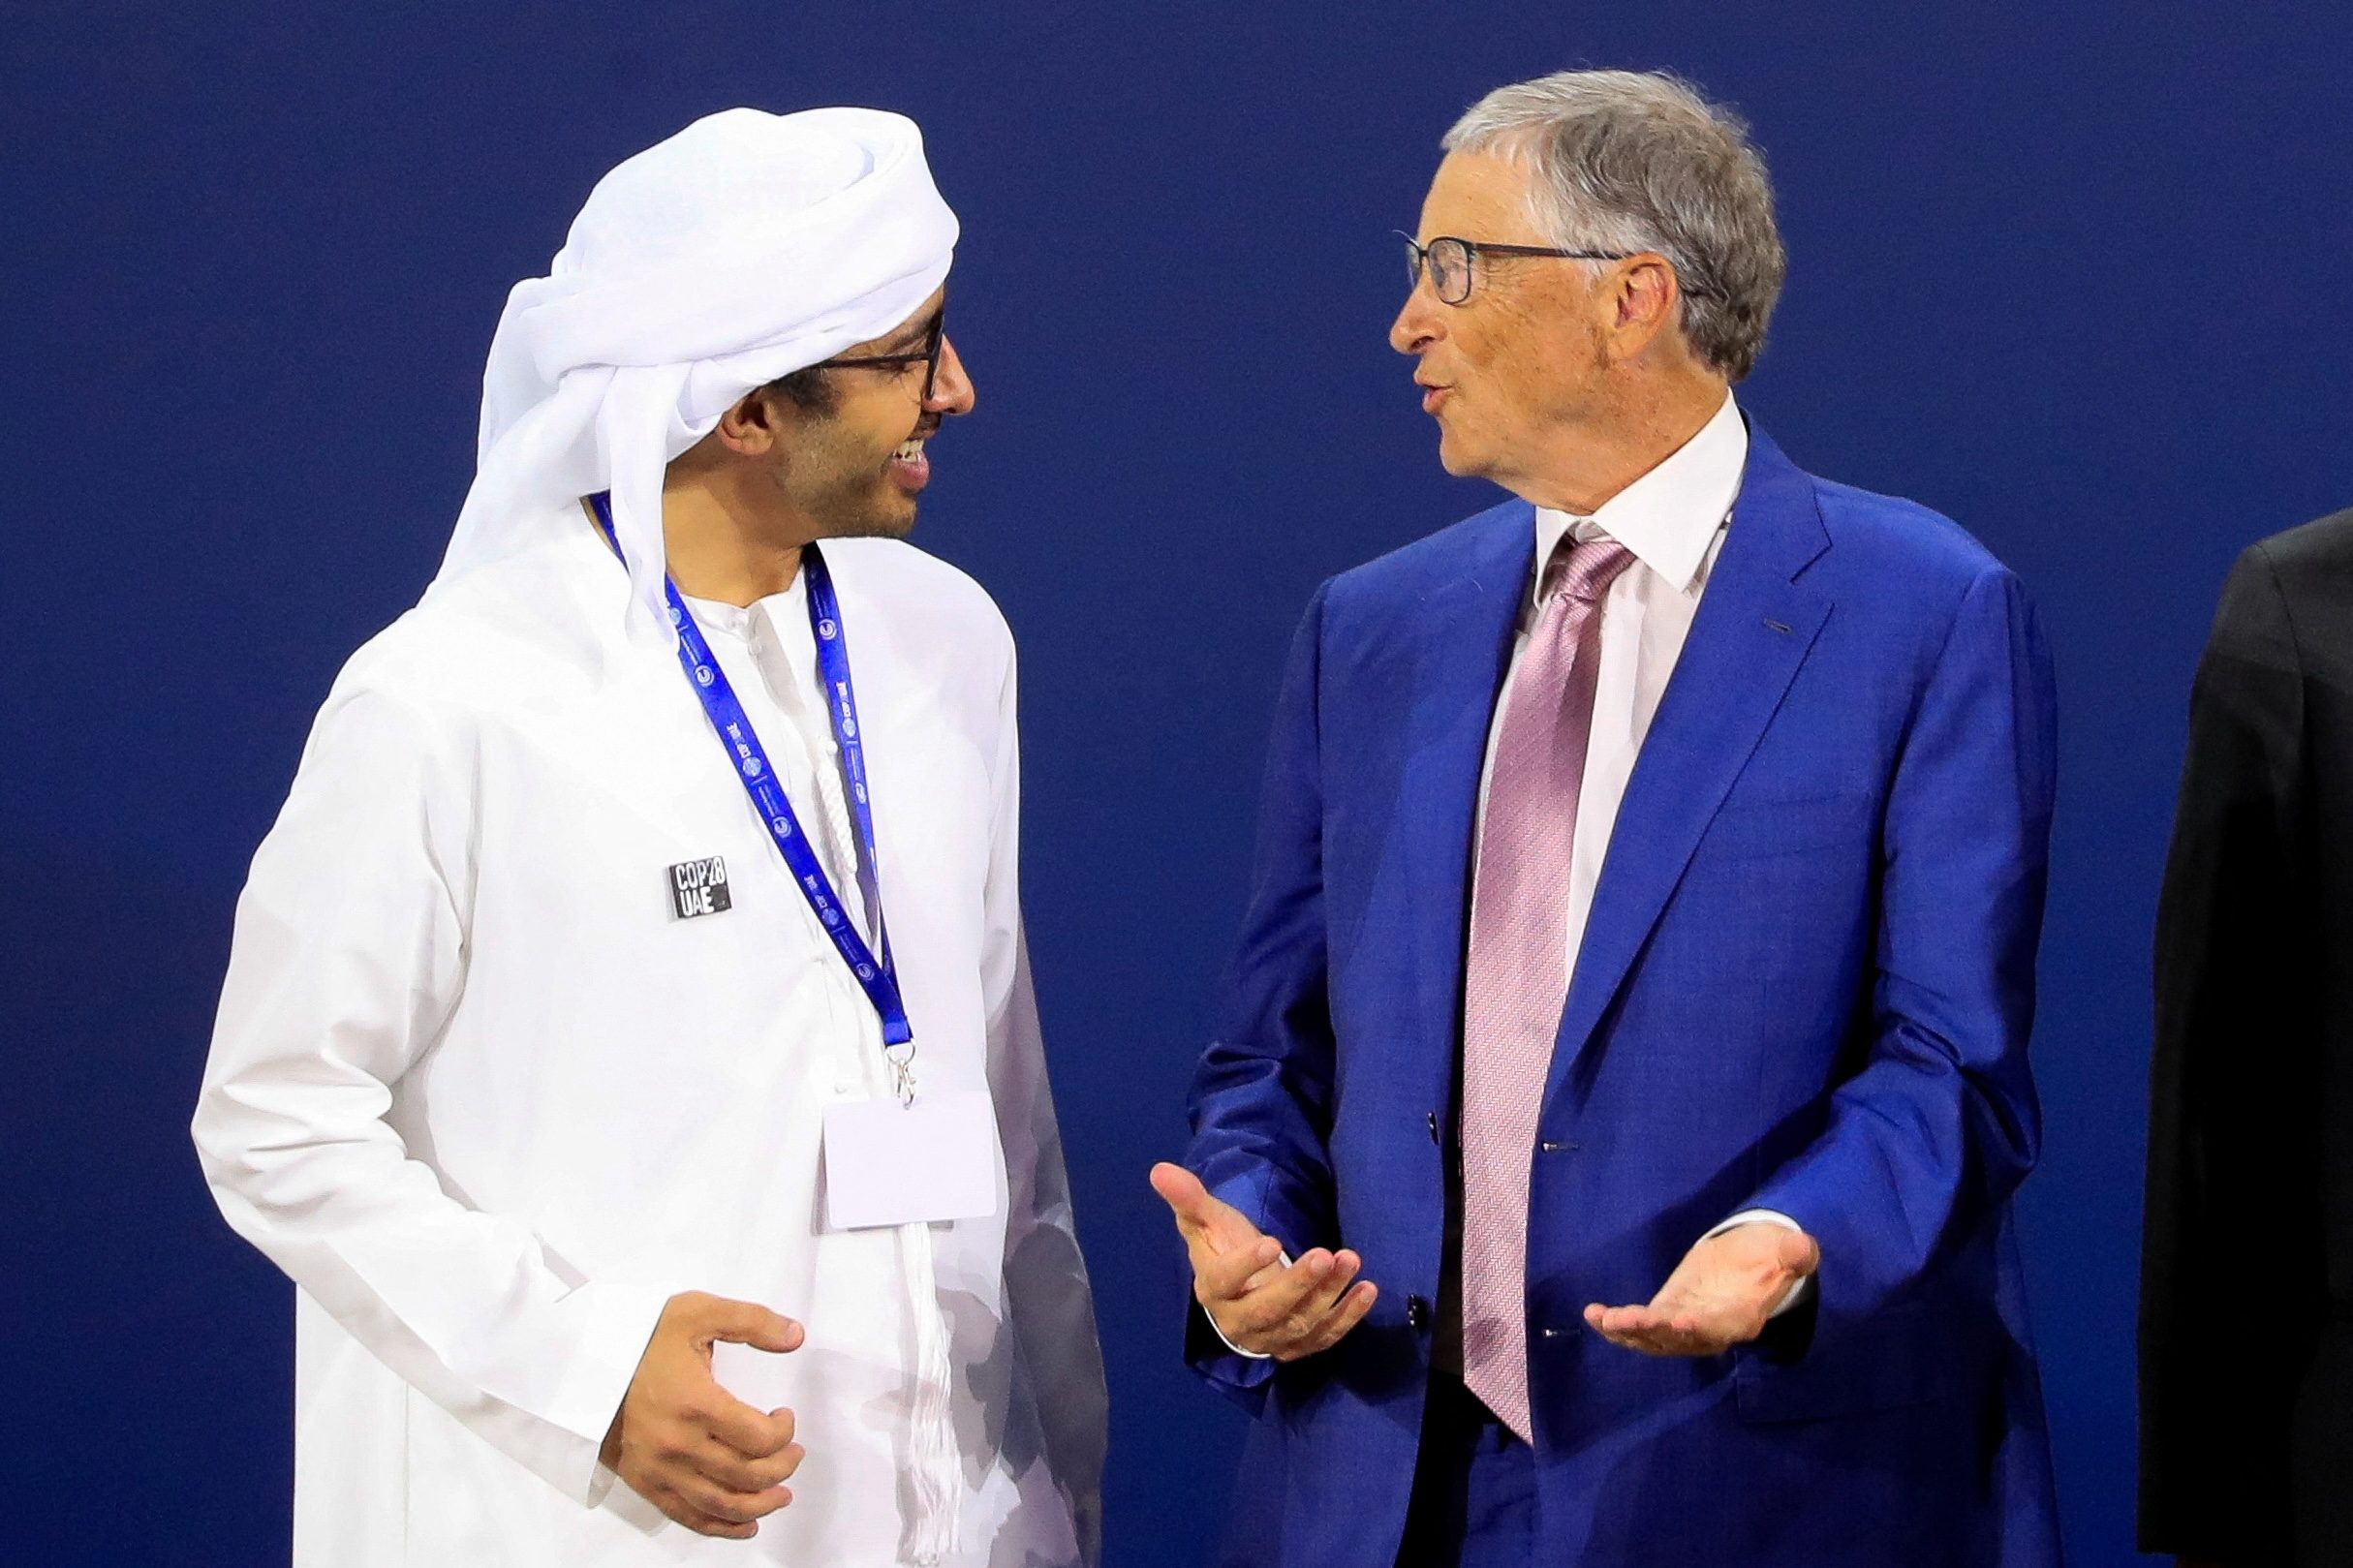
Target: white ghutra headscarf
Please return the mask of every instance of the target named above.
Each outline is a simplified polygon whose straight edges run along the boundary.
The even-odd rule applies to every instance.
[[[668,640],[661,500],[666,465],[708,433],[728,408],[756,387],[889,331],[909,319],[947,276],[959,226],[929,175],[916,125],[889,111],[832,107],[785,115],[739,108],[708,116],[619,165],[596,184],[545,275],[516,284],[498,323],[485,369],[477,469],[436,584],[533,542],[536,523],[565,502],[606,489],[633,589],[632,620]]]

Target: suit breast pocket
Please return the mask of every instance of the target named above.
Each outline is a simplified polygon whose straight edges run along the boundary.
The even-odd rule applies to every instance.
[[[1736,797],[1719,809],[1701,839],[1699,859],[1752,859],[1803,855],[1869,844],[1874,829],[1873,803],[1866,796],[1825,796],[1774,800],[1744,800]]]

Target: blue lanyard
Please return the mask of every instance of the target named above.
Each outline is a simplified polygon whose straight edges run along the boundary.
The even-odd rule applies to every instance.
[[[881,1017],[884,1047],[908,1044],[912,1035],[882,914],[880,883],[867,889],[880,947],[879,959],[858,932],[813,849],[751,723],[675,586],[666,577],[665,587],[679,661],[736,773],[808,903]],[[820,672],[826,690],[828,712],[848,781],[849,805],[867,867],[879,867],[873,815],[845,632],[830,573],[815,544],[803,547],[801,562]],[[606,493],[589,498],[599,523],[617,557],[621,555]]]

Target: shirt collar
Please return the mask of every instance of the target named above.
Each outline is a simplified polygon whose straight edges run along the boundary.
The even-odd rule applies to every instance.
[[[805,577],[797,573],[792,583],[786,589],[743,606],[681,594],[681,600],[702,628],[747,641],[759,633],[764,624],[770,629],[793,624],[796,618],[805,618]]]
[[[1738,493],[1748,454],[1749,432],[1729,391],[1722,405],[1705,425],[1683,446],[1587,517],[1540,507],[1536,511],[1536,580],[1531,587],[1532,600],[1540,588],[1542,571],[1564,536],[1574,532],[1579,540],[1604,534],[1625,546],[1636,559],[1680,592],[1689,592],[1695,584],[1713,539],[1725,521]]]

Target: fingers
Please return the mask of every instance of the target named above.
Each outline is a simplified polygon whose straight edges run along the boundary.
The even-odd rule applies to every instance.
[[[1205,1226],[1207,1219],[1204,1207],[1210,1200],[1206,1187],[1192,1172],[1171,1162],[1161,1161],[1150,1168],[1149,1179],[1154,1190],[1168,1205],[1181,1228]]]
[[[756,1522],[792,1500],[783,1483],[796,1471],[803,1458],[791,1410],[759,1411],[729,1395],[710,1374],[712,1348],[717,1341],[743,1343],[773,1354],[793,1351],[806,1340],[802,1326],[759,1305],[691,1291],[670,1299],[642,1358],[601,1455],[630,1487],[685,1526],[705,1535],[743,1540],[758,1532]]]
[[[1609,1307],[1595,1303],[1585,1309],[1585,1322],[1615,1345],[1656,1356],[1711,1356],[1755,1337],[1762,1324],[1746,1327],[1706,1316],[1687,1307]]]
[[[1318,1247],[1298,1258],[1290,1269],[1282,1271],[1260,1287],[1235,1300],[1236,1317],[1245,1329],[1261,1334],[1280,1329],[1294,1318],[1304,1322],[1315,1315],[1304,1308],[1327,1285],[1335,1272],[1342,1268],[1339,1257]],[[1345,1276],[1352,1279],[1357,1265],[1355,1255],[1349,1252]]]
[[[764,1413],[733,1398],[713,1381],[699,1408],[686,1412],[686,1420],[747,1459],[760,1460],[779,1455],[793,1442],[796,1421],[789,1408]]]
[[[1369,1281],[1361,1281],[1345,1291],[1300,1342],[1288,1350],[1279,1353],[1280,1359],[1293,1360],[1329,1349],[1364,1319],[1377,1301],[1378,1288]]]
[[[805,1343],[806,1333],[798,1323],[758,1304],[713,1297],[698,1307],[695,1332],[698,1345],[705,1348],[713,1341],[739,1343],[772,1353],[789,1353]]]
[[[665,1515],[697,1533],[711,1537],[741,1540],[754,1538],[759,1531],[756,1523],[731,1522],[706,1514],[674,1491],[666,1491],[653,1500]]]
[[[703,1517],[732,1525],[748,1525],[790,1504],[791,1491],[781,1485],[752,1492],[734,1491],[705,1476],[690,1473],[672,1479],[671,1491]]]
[[[767,1493],[795,1474],[805,1456],[805,1449],[797,1443],[789,1443],[775,1453],[762,1457],[749,1456],[711,1436],[697,1445],[691,1460],[693,1467],[713,1482],[733,1492],[749,1494]]]
[[[1355,1280],[1361,1269],[1361,1257],[1350,1250],[1343,1249],[1333,1254],[1333,1266],[1316,1288],[1309,1292],[1295,1316],[1319,1322],[1330,1315]]]
[[[1235,1220],[1254,1237],[1257,1232],[1229,1206],[1212,1196],[1196,1175],[1181,1166],[1165,1161],[1155,1164],[1149,1178],[1156,1192],[1169,1205],[1181,1233],[1190,1241],[1196,1235],[1214,1239],[1223,1247],[1236,1236]]]
[[[1289,1265],[1282,1258],[1278,1247],[1272,1260],[1257,1268],[1241,1282],[1240,1288],[1232,1293],[1237,1298],[1263,1287],[1279,1276]],[[1253,1261],[1258,1256],[1264,1255],[1264,1248],[1252,1247],[1251,1254]]]
[[[1232,1343],[1249,1351],[1287,1361],[1326,1349],[1361,1322],[1378,1298],[1374,1285],[1356,1278],[1362,1259],[1352,1251],[1329,1252],[1317,1247],[1287,1267],[1261,1268],[1248,1280],[1235,1282],[1233,1294],[1217,1298],[1212,1314],[1222,1334]],[[1204,1294],[1203,1305],[1210,1307],[1213,1299]],[[1232,1269],[1225,1269],[1225,1277],[1231,1282]]]
[[[1251,1292],[1277,1284],[1289,1271],[1281,1266],[1281,1245],[1271,1237],[1259,1237],[1254,1245],[1222,1253],[1214,1251],[1197,1240],[1188,1243],[1196,1280],[1196,1294],[1205,1306],[1240,1300]]]
[[[1587,1324],[1619,1347],[1656,1356],[1706,1354],[1716,1347],[1702,1347],[1696,1322],[1687,1315],[1679,1317],[1652,1307],[1609,1307],[1594,1303],[1585,1312]]]
[[[1648,1307],[1588,1306],[1584,1316],[1588,1326],[1622,1347],[1659,1356],[1705,1356],[1754,1340],[1763,1333],[1773,1307],[1786,1299],[1793,1284],[1817,1271],[1821,1259],[1818,1244],[1800,1230],[1752,1221],[1703,1239],[1690,1249]]]
[[[791,1412],[783,1409],[764,1416],[747,1406],[737,1407],[762,1424],[769,1436],[781,1430],[786,1439],[770,1454],[748,1454],[718,1436],[685,1427],[624,1459],[622,1477],[674,1520],[703,1535],[745,1540],[757,1533],[757,1522],[790,1504],[793,1492],[782,1484],[797,1471],[806,1452],[790,1439]],[[752,1430],[729,1411],[717,1410],[689,1420],[728,1425],[742,1439]]]
[[[697,1501],[689,1488],[667,1484],[658,1490],[650,1498],[666,1516],[698,1534],[718,1538],[744,1540],[758,1535],[757,1518],[738,1518],[707,1508]],[[790,1500],[789,1491],[777,1506],[782,1507]]]

